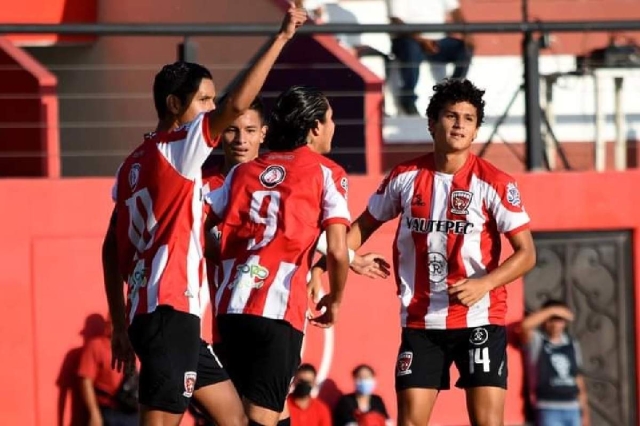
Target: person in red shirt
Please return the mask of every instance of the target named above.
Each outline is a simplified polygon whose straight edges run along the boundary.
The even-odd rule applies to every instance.
[[[238,165],[230,171],[222,187],[206,195],[205,199],[212,207],[212,223],[217,224],[221,233],[220,255],[223,277],[215,298],[218,326],[222,340],[223,362],[245,403],[250,424],[274,426],[284,409],[291,379],[299,364],[307,309],[307,274],[310,269],[313,251],[322,230],[326,229],[328,269],[331,291],[317,305],[326,312],[311,320],[312,324],[329,328],[336,320],[349,267],[346,232],[350,219],[346,198],[348,182],[345,170],[321,154],[330,152],[334,128],[331,107],[326,97],[316,89],[296,85],[278,96],[269,121],[265,142],[271,152],[260,156],[256,160]],[[285,411],[282,424],[289,423]]]
[[[246,420],[239,399],[210,346],[201,340],[199,291],[202,285],[202,247],[204,243],[201,167],[230,123],[245,111],[257,95],[280,52],[307,18],[304,10],[292,6],[286,14],[279,32],[219,107],[214,108],[215,89],[210,72],[200,65],[182,62],[165,66],[154,80],[154,100],[159,119],[156,131],[146,136],[144,142],[125,159],[118,172],[112,195],[116,204],[103,246],[103,268],[107,297],[114,326],[112,347],[115,368],[130,368],[134,359],[134,350],[141,363],[139,396],[142,423],[146,425],[178,425],[193,395],[219,425],[243,424]],[[128,283],[128,302],[125,309],[122,282]]]
[[[396,387],[399,411],[398,422],[400,426],[428,424],[438,393],[450,387],[449,370],[454,362],[461,376],[456,385],[466,390],[470,423],[479,426],[503,425],[507,381],[506,292],[505,285],[521,277],[535,266],[536,253],[521,195],[513,178],[471,152],[471,145],[484,118],[484,92],[467,80],[449,79],[436,85],[427,112],[429,130],[434,140],[434,152],[398,165],[387,175],[378,189],[370,198],[367,208],[352,225],[348,238],[350,248],[356,250],[384,223],[400,216],[393,252],[395,278],[401,305],[402,336],[396,367]],[[506,236],[514,253],[500,265],[501,235]],[[312,280],[318,279],[318,269],[312,273]]]
[[[83,348],[77,373],[81,381],[80,386],[82,398],[88,410],[90,416],[88,426],[138,426],[138,412],[128,413],[124,412],[118,405],[115,396],[124,378],[124,372],[111,369],[111,341],[112,329],[111,320],[106,320],[104,335],[90,339]]]
[[[289,410],[291,422],[291,426],[332,426],[331,412],[325,403],[311,395],[316,383],[317,372],[314,366],[307,363],[300,365],[295,375],[292,383],[293,389],[287,400],[287,405]]]

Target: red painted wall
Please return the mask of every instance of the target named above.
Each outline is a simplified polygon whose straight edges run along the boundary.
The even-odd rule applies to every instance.
[[[58,400],[57,380],[66,354],[81,344],[80,331],[88,314],[106,312],[100,269],[100,246],[111,209],[110,192],[111,181],[104,179],[70,179],[66,180],[0,180],[0,198],[6,201],[0,213],[0,257],[2,261],[0,312],[0,383],[7,384],[0,387],[0,424],[12,424],[47,426],[55,424]],[[640,178],[640,172],[630,171],[622,173],[602,173],[533,174],[518,176],[524,201],[531,216],[534,230],[586,230],[631,229],[636,234],[640,228],[640,216],[634,213],[640,200],[635,187]],[[379,373],[379,390],[394,416],[393,370],[399,337],[398,303],[392,281],[373,281],[351,275],[339,323],[335,329],[335,340],[329,377],[340,391],[351,391],[350,370],[359,362],[371,363]],[[463,395],[458,390],[443,393],[436,408],[432,425],[468,425],[462,405]],[[510,374],[507,407],[507,424],[517,424],[522,420],[519,390],[522,378],[518,353],[511,349],[509,369]],[[351,182],[350,204],[354,217],[363,208],[369,195],[378,185],[380,178],[354,177]],[[324,345],[323,335],[316,329],[310,329],[304,357],[319,366]],[[394,227],[392,223],[384,226],[364,249],[374,250],[389,256]],[[520,282],[509,285],[510,297],[509,321],[519,320],[522,315],[522,290]],[[640,265],[640,249],[637,238],[634,243],[633,264]]]

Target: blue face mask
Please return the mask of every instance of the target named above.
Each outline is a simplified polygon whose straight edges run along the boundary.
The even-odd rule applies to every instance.
[[[375,378],[367,378],[361,379],[356,380],[355,385],[356,392],[361,395],[371,395],[375,389],[376,383]]]

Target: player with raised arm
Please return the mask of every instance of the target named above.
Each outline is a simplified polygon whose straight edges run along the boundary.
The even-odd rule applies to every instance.
[[[520,278],[534,266],[536,255],[526,213],[515,180],[486,161],[471,154],[471,145],[484,118],[484,92],[467,80],[451,79],[436,85],[427,112],[429,130],[434,140],[434,152],[395,166],[370,199],[366,209],[353,224],[348,234],[349,248],[356,250],[385,222],[400,216],[393,251],[395,278],[401,303],[402,335],[395,374],[400,426],[428,424],[438,393],[450,387],[449,368],[454,362],[461,376],[455,385],[465,389],[470,423],[475,426],[503,426],[507,373],[505,316],[506,312],[506,284]],[[501,234],[506,236],[514,253],[500,265]],[[317,267],[312,280],[318,280]]]
[[[244,401],[250,424],[268,426],[288,424],[289,420],[285,411],[282,422],[277,421],[283,411],[291,380],[299,364],[307,309],[306,276],[309,270],[315,245],[323,228],[327,234],[327,253],[331,291],[318,304],[325,312],[310,321],[321,327],[330,327],[336,320],[349,267],[346,234],[350,221],[346,198],[348,183],[346,174],[342,168],[322,155],[330,151],[334,128],[332,110],[326,97],[315,89],[296,86],[279,95],[269,120],[266,141],[271,152],[260,156],[256,160],[236,166],[228,175],[222,187],[206,196],[221,232],[220,259],[223,270],[223,279],[215,297],[215,301],[226,369]]]
[[[292,6],[286,14],[279,32],[218,109],[214,106],[215,89],[210,72],[200,65],[181,62],[165,66],[157,75],[154,84],[154,100],[159,120],[156,131],[146,136],[143,142],[125,159],[118,172],[113,192],[115,207],[102,250],[105,287],[114,328],[112,340],[113,362],[116,368],[131,368],[135,352],[141,363],[139,397],[142,425],[178,425],[192,396],[219,425],[233,425],[246,423],[239,398],[212,350],[200,338],[200,312],[199,294],[202,283],[202,246],[204,241],[201,167],[223,132],[233,120],[245,112],[258,93],[281,50],[306,19],[306,12]],[[125,309],[123,282],[128,283],[128,302]]]

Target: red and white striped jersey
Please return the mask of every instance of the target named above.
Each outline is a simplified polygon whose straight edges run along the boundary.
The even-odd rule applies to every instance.
[[[224,184],[225,176],[222,171],[223,164],[219,164],[203,170],[202,176],[203,180],[203,195],[209,192],[219,188]],[[218,277],[221,272],[218,262],[207,258],[205,260],[206,277],[208,285],[208,292],[201,292],[211,295],[215,295],[219,280]],[[207,300],[206,302],[211,309],[212,327],[211,329],[212,333],[211,339],[213,344],[218,343],[220,338],[217,326],[215,305]],[[214,227],[210,232],[215,235],[215,238],[220,239],[220,234],[218,228]],[[208,214],[210,207],[207,203],[202,204],[206,207],[205,214]],[[201,296],[201,301],[204,299]]]
[[[228,175],[222,188],[207,195],[206,200],[212,207],[214,214],[220,218],[222,280],[215,298],[217,314],[251,314],[273,319],[283,319],[299,330],[304,331],[307,303],[306,276],[311,266],[315,245],[322,230],[331,224],[338,223],[350,227],[350,216],[346,200],[348,183],[345,171],[335,163],[305,146],[292,151],[267,153],[253,161],[236,166]]]
[[[367,211],[375,220],[383,222],[401,215],[394,243],[393,256],[394,269],[401,305],[401,321],[403,327],[423,329],[449,329],[474,327],[491,324],[504,324],[506,312],[506,288],[503,286],[493,290],[470,308],[450,299],[446,289],[461,279],[482,277],[498,266],[501,252],[501,234],[513,235],[529,227],[529,218],[522,204],[519,191],[513,178],[482,159],[471,154],[462,169],[453,175],[436,172],[433,153],[395,166],[369,201]]]
[[[219,139],[213,140],[209,135],[207,114],[203,113],[190,123],[174,131],[153,133],[145,136],[145,140],[125,159],[117,174],[113,195],[116,204],[119,269],[129,286],[127,314],[131,322],[136,314],[153,312],[159,305],[169,305],[178,310],[200,316],[199,291],[203,281],[202,254],[203,241],[202,165]]]

